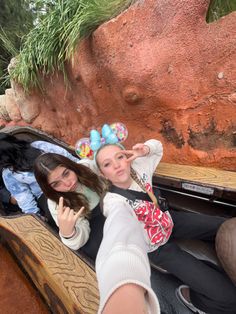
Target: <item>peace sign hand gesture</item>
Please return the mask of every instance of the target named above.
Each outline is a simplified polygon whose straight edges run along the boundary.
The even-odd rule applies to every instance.
[[[77,213],[72,209],[70,207],[64,206],[64,201],[63,197],[60,197],[58,207],[58,215],[57,220],[58,218],[59,231],[62,237],[68,238],[72,237],[75,233],[76,231],[75,226],[77,221],[79,217],[81,217],[85,207],[81,207],[79,211]]]
[[[128,158],[127,157],[127,162],[131,162],[137,158],[140,157],[147,156],[145,155],[149,154],[150,150],[149,146],[146,145],[142,143],[138,143],[132,147],[132,150],[124,150],[123,152]]]

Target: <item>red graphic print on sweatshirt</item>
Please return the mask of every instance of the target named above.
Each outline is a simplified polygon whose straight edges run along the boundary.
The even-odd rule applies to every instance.
[[[168,240],[171,234],[173,227],[173,222],[170,215],[168,211],[166,212],[162,212],[161,209],[156,206],[151,202],[147,201],[140,201],[138,202],[134,202],[132,205],[139,221],[142,221],[144,224],[144,229],[146,229],[149,238],[152,245],[155,244],[159,246],[165,244]],[[153,192],[150,184],[146,182],[146,190]]]

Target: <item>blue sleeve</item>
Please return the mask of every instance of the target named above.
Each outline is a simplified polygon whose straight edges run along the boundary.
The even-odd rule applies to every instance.
[[[71,154],[65,149],[59,146],[48,142],[42,141],[36,141],[32,143],[31,142],[31,147],[32,146],[46,153],[54,153],[62,155],[68,158],[77,163],[81,160],[75,157]]]
[[[6,169],[6,171],[3,170],[3,175],[2,175],[4,183],[7,189],[10,193],[16,200],[23,213],[37,213],[39,210],[38,206],[37,208],[37,203],[33,194],[32,193],[30,188],[28,184],[19,181],[15,178],[14,177],[11,172]]]

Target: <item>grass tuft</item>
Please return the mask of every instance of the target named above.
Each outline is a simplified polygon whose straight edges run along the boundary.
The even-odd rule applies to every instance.
[[[43,18],[37,26],[24,38],[22,48],[17,58],[17,62],[14,68],[12,68],[9,74],[10,78],[16,81],[22,85],[26,92],[35,87],[42,89],[42,83],[39,77],[46,75],[51,74],[58,70],[63,72],[66,79],[65,61],[69,59],[73,53],[79,41],[83,38],[90,35],[96,28],[104,22],[109,20],[119,14],[136,1],[133,0],[58,0],[53,10]]]
[[[214,22],[216,20],[236,10],[236,0],[211,0],[208,11],[206,20],[207,20],[208,23]]]
[[[43,85],[40,79],[42,76],[52,74],[56,71],[62,71],[66,82],[65,62],[71,57],[79,41],[83,38],[90,35],[99,25],[115,17],[131,5],[138,0],[56,0],[53,6],[53,9],[42,18],[36,26],[23,40],[23,44],[17,59],[16,65],[11,70],[8,77],[16,81],[22,85],[26,92],[35,87],[42,89]],[[236,10],[236,0],[212,0],[209,7],[207,18],[208,23],[232,11]]]

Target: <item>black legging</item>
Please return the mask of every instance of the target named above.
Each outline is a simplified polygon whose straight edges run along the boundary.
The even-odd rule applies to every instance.
[[[199,260],[190,254],[184,251],[175,243],[171,240],[180,238],[185,239],[197,239],[214,242],[215,236],[219,227],[225,220],[225,218],[199,214],[174,211],[175,210],[169,210],[174,223],[174,227],[171,237],[167,243],[153,252],[149,253],[150,260],[155,264],[162,267],[185,283],[190,287],[190,297],[193,304],[201,310],[211,314],[236,314],[236,288],[223,270],[218,269]]]
[[[89,220],[90,227],[91,231],[90,232],[89,239],[85,245],[81,248],[81,251],[85,253],[88,256],[95,261],[96,256],[101,242],[103,237],[103,226],[105,221],[105,217],[102,215],[99,204],[91,211],[91,216]]]

